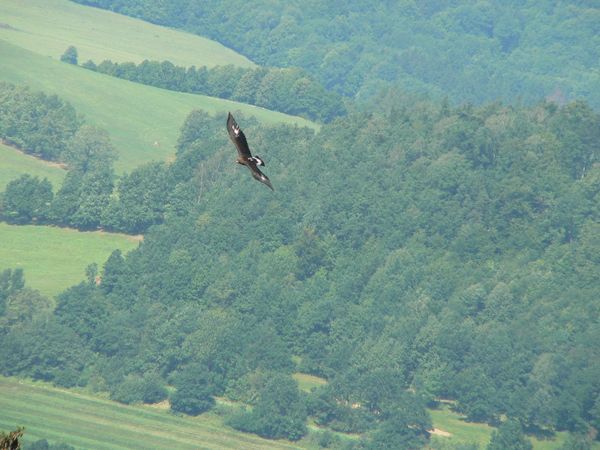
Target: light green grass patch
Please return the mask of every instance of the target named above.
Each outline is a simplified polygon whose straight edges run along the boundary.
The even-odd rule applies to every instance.
[[[66,171],[54,164],[48,163],[29,155],[23,153],[9,146],[0,143],[0,192],[4,191],[5,187],[8,183],[24,174],[28,174],[42,178],[47,178],[52,184],[56,193],[64,178]]]
[[[432,442],[432,448],[436,449],[435,442],[442,442],[449,441],[455,443],[478,443],[481,449],[485,448],[489,442],[491,435],[495,428],[483,423],[468,422],[464,420],[464,416],[452,411],[446,406],[441,408],[429,410],[432,420],[434,428],[451,434],[450,436],[434,435]],[[527,437],[531,440],[534,450],[558,450],[563,444],[568,434],[563,432],[559,432],[554,435],[552,439],[539,439],[534,436],[528,435]],[[596,444],[591,448],[600,449],[600,444]]]
[[[81,5],[65,0],[1,0],[0,5],[0,38],[41,55],[59,59],[67,47],[73,45],[77,48],[80,64],[91,58],[97,63],[105,59],[110,59],[116,62],[132,61],[138,63],[145,59],[154,60],[168,60],[177,65],[188,66],[208,66],[233,64],[237,66],[250,67],[255,65],[245,57],[215,41],[195,35],[160,26],[108,11]]]
[[[53,296],[85,279],[85,269],[89,264],[97,263],[100,268],[114,250],[119,249],[124,253],[138,246],[140,238],[126,235],[101,232],[82,232],[70,229],[47,226],[37,226],[29,225],[19,226],[0,223],[0,270],[11,268],[20,268],[24,270],[26,285],[40,291],[45,295]]]
[[[297,372],[293,374],[293,377],[298,383],[299,388],[304,391],[309,392],[314,388],[317,388],[326,384],[327,384],[327,380],[323,378],[316,376],[303,373]]]
[[[433,409],[428,412],[430,412],[434,428],[451,434],[451,436],[444,437],[443,439],[448,439],[452,442],[459,443],[478,443],[483,449],[488,443],[494,428],[486,424],[469,422],[465,421],[463,416],[450,410],[449,408],[444,407],[440,409]]]
[[[56,95],[70,102],[79,113],[83,114],[87,122],[108,131],[119,157],[115,165],[117,172],[129,171],[149,161],[166,160],[174,155],[177,138],[186,117],[193,109],[202,109],[213,115],[223,115],[224,131],[227,112],[239,110],[247,115],[256,117],[262,123],[284,123],[319,128],[316,124],[304,119],[241,103],[205,96],[175,92],[143,85],[97,73],[41,56],[0,40],[0,80],[27,85],[33,89]]]
[[[147,406],[129,406],[81,393],[56,388],[43,383],[0,377],[0,430],[9,430],[21,426],[25,426],[25,440],[47,439],[52,442],[65,442],[78,448],[97,449],[246,449],[291,449],[300,447],[285,441],[269,441],[256,436],[237,432],[224,426],[220,418],[211,414],[205,414],[198,417],[176,416],[167,411]]]

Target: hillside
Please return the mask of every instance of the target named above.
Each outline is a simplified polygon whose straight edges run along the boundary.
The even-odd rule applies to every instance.
[[[120,62],[128,61],[139,62],[145,59],[154,60],[169,60],[173,63],[188,66],[198,66],[233,65],[243,67],[253,67],[253,63],[243,56],[212,40],[187,33],[155,25],[110,12],[81,6],[66,0],[9,0],[0,3],[0,40],[4,40],[32,52],[58,60],[69,45],[77,47],[80,63],[89,59],[100,61],[107,59]]]
[[[241,0],[168,0],[155,7],[153,0],[74,0],[80,3],[106,8],[156,23],[180,28],[218,40],[263,65],[303,67],[327,87],[360,100],[372,99],[382,88],[394,87],[406,92],[418,92],[449,98],[455,103],[497,101],[534,103],[549,95],[562,102],[575,99],[586,99],[594,108],[600,108],[600,74],[598,63],[600,59],[600,8],[597,2],[573,0],[560,2],[518,1],[455,1],[451,2],[394,0],[385,2],[366,0],[343,3],[315,1],[260,0],[247,9]]]
[[[40,160],[1,143],[0,144],[0,160],[2,163],[0,166],[0,192],[2,192],[7,183],[15,179],[24,174],[28,174],[42,178],[48,178],[51,183],[56,187],[60,186],[66,172],[55,164]]]
[[[159,407],[141,406],[128,406],[89,395],[57,389],[42,383],[35,383],[7,378],[0,378],[0,430],[11,429],[16,422],[25,426],[25,442],[32,442],[39,439],[46,439],[52,442],[63,442],[78,448],[110,450],[123,449],[188,449],[209,448],[214,450],[235,449],[291,449],[300,447],[284,442],[274,442],[236,432],[225,427],[216,416],[198,419],[173,416]]]
[[[174,92],[138,84],[104,75],[42,56],[0,40],[0,52],[4,63],[0,68],[0,79],[16,84],[23,84],[50,94],[55,94],[72,104],[88,123],[108,130],[119,157],[115,165],[118,172],[129,171],[145,162],[168,159],[174,155],[177,136],[186,116],[194,109],[202,109],[212,114],[220,114],[226,117],[227,111],[240,110],[266,123],[282,122],[314,127],[309,121],[245,104],[204,96]]]
[[[219,120],[192,115],[186,123],[175,162],[168,168],[171,211],[164,224],[150,228],[141,247],[125,257],[113,253],[101,270],[101,285],[83,283],[62,293],[45,329],[26,321],[3,338],[0,370],[6,375],[37,376],[64,386],[87,384],[92,372],[114,398],[127,402],[145,398],[148,386],[172,385],[171,401],[176,410],[197,413],[211,408],[212,394],[253,404],[257,412],[229,418],[233,427],[270,436],[302,437],[307,414],[320,426],[339,431],[362,433],[366,442],[409,438],[414,445],[424,445],[431,420],[423,406],[441,397],[452,399],[455,410],[472,421],[497,423],[507,417],[517,419],[530,432],[580,431],[599,424],[593,400],[598,387],[598,303],[593,299],[598,289],[598,168],[594,151],[600,119],[586,104],[576,103],[560,109],[552,103],[526,108],[500,106],[454,108],[400,97],[383,100],[379,113],[352,115],[323,126],[319,134],[288,126],[265,126],[239,118],[246,133],[268,162],[265,170],[277,190],[273,193],[251,179],[243,168],[229,164],[231,146]],[[60,347],[68,345],[72,355],[60,363],[47,356],[42,367],[21,350],[23,342],[48,341],[45,332],[60,337]],[[290,375],[294,370],[324,376],[329,382],[304,400]],[[51,355],[57,350],[51,345],[34,351]],[[267,428],[281,415],[281,428]],[[178,402],[193,397],[193,407]],[[170,395],[158,389],[159,399]]]
[[[128,406],[85,393],[57,388],[46,383],[10,378],[0,378],[0,429],[13,429],[18,422],[26,427],[25,442],[29,443],[39,439],[46,439],[52,442],[64,442],[74,446],[97,449],[123,448],[122,444],[127,443],[127,449],[139,448],[143,449],[154,448],[159,441],[162,447],[196,449],[200,445],[210,445],[212,449],[244,448],[271,449],[316,448],[308,439],[295,445],[287,442],[261,439],[250,435],[238,433],[222,424],[222,419],[217,415],[208,415],[198,418],[176,416],[168,413],[163,404]],[[460,416],[446,410],[434,411],[434,425],[441,429],[451,431],[450,436],[441,436],[431,445],[433,449],[446,448],[447,442],[462,443],[476,442],[485,446],[489,441],[492,428],[485,425],[461,421]],[[561,440],[534,440],[534,450],[557,450],[565,441]],[[30,407],[37,404],[35,411]]]

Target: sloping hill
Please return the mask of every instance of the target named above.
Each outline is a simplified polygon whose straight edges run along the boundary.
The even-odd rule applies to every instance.
[[[250,60],[221,44],[209,39],[163,27],[103,10],[83,6],[64,0],[8,0],[0,2],[0,38],[18,46],[42,55],[58,59],[68,46],[73,45],[78,49],[80,63],[90,59],[97,61],[108,59],[119,62],[128,61],[140,62],[145,59],[168,60],[176,64],[188,66],[211,66],[232,64],[238,66],[249,67],[254,65]]]
[[[220,420],[213,416],[203,416],[198,418],[178,417],[160,409],[147,406],[128,406],[83,394],[78,394],[38,383],[34,384],[9,378],[0,378],[0,430],[12,429],[18,424],[25,426],[25,440],[47,439],[53,442],[65,442],[78,448],[97,449],[197,449],[201,448],[220,449],[291,449],[300,447],[284,441],[269,441],[258,437],[237,432],[223,426]]]
[[[120,156],[115,165],[118,172],[130,170],[148,161],[165,159],[174,154],[174,146],[185,117],[194,109],[202,109],[212,114],[226,114],[228,110],[240,110],[266,123],[281,122],[316,127],[312,122],[301,118],[275,112],[249,105],[205,96],[174,92],[138,84],[104,75],[42,56],[0,40],[0,52],[2,59],[0,70],[0,80],[29,85],[34,89],[57,95],[71,103],[77,111],[85,116],[87,122],[107,130]]]
[[[380,2],[371,1],[335,2],[286,0],[256,0],[251,8],[243,8],[245,2],[238,0],[164,0],[158,8],[153,0],[73,0],[82,3],[95,5],[154,22],[188,30],[218,40],[264,65],[302,67],[329,88],[362,100],[369,98],[384,86],[393,86],[404,92],[424,92],[458,102],[508,101],[534,103],[549,95],[560,100],[585,99],[595,108],[600,108],[600,73],[598,69],[600,42],[600,10],[598,1],[565,0],[560,2],[518,1],[402,1]]]
[[[37,159],[34,157],[23,153],[9,146],[0,143],[0,161],[2,162],[0,166],[0,191],[3,191],[6,184],[24,174],[28,174],[42,178],[48,178],[55,188],[61,184],[66,172],[55,164],[50,163]]]

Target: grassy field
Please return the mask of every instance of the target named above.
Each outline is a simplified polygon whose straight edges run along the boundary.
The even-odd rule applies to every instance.
[[[321,386],[327,384],[327,381],[323,378],[308,374],[297,372],[293,374],[293,378],[297,381],[300,389],[307,392],[310,392],[312,388],[316,388]]]
[[[60,389],[43,382],[36,382],[9,377],[0,377],[0,429],[5,431],[25,425],[27,440],[47,439],[51,442],[65,442],[78,448],[93,449],[144,449],[163,448],[192,449],[263,449],[316,448],[316,444],[308,437],[297,443],[265,440],[256,436],[237,432],[225,426],[221,418],[211,413],[195,417],[173,415],[162,405],[124,405],[96,396],[72,390]],[[489,441],[493,428],[485,424],[469,423],[464,421],[460,415],[445,408],[430,411],[435,428],[448,432],[450,436],[433,436],[429,447],[436,450],[442,442],[465,443],[477,443],[483,450]],[[557,450],[564,442],[567,433],[558,433],[553,440],[538,440],[530,437],[534,450]],[[600,445],[596,442],[592,448],[599,449]],[[313,432],[319,428],[311,426]],[[347,436],[355,439],[359,436]]]
[[[77,448],[88,449],[209,449],[289,449],[298,447],[285,441],[267,441],[256,436],[236,432],[224,426],[220,418],[210,414],[197,417],[179,417],[159,408],[148,406],[128,406],[93,396],[55,388],[45,384],[0,377],[0,430],[14,429],[19,425],[25,427],[25,438],[29,441],[45,438],[52,442],[64,442]]]
[[[34,89],[57,95],[71,103],[85,118],[88,123],[107,129],[119,155],[116,165],[117,172],[128,171],[148,161],[164,160],[173,155],[176,142],[181,127],[187,115],[194,109],[202,109],[212,114],[222,114],[225,120],[227,111],[239,110],[266,123],[287,123],[316,128],[315,124],[304,119],[245,104],[205,96],[174,92],[131,82],[101,74],[48,58],[0,40],[0,80],[27,85]]]
[[[0,143],[0,192],[4,190],[6,184],[24,174],[28,174],[42,178],[47,178],[52,184],[55,190],[60,186],[66,173],[63,169],[25,154],[13,148]]]
[[[140,62],[145,59],[156,60],[168,60],[177,65],[190,66],[209,66],[231,64],[244,67],[249,67],[254,65],[249,59],[214,41],[202,37],[171,29],[100,9],[83,6],[66,0],[2,0],[0,4],[0,38],[21,47],[42,55],[58,59],[69,45],[77,47],[80,64],[89,59],[99,62],[105,59],[121,62],[127,61]]]
[[[81,232],[69,229],[46,226],[15,226],[0,222],[0,270],[8,268],[24,268],[26,286],[40,290],[44,295],[52,296],[85,279],[84,269],[90,264],[95,262],[101,267],[111,253],[117,248],[126,252],[138,246],[139,238],[125,235],[97,232]]]
[[[464,416],[456,413],[445,407],[438,409],[430,410],[431,417],[435,428],[450,433],[450,436],[434,436],[432,448],[436,449],[435,442],[444,442],[448,440],[454,443],[478,443],[481,449],[485,448],[489,441],[494,428],[486,424],[468,422],[464,421]],[[567,437],[567,433],[561,432],[555,434],[552,439],[539,439],[530,435],[528,437],[532,442],[534,450],[558,450],[563,444]],[[600,449],[600,443],[595,443],[592,448],[597,450]]]

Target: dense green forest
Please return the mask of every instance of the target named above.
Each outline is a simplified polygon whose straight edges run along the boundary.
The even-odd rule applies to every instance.
[[[0,81],[0,139],[9,144],[17,147],[25,152],[50,161],[65,160],[62,156],[64,148],[69,140],[81,126],[82,120],[71,105],[55,95],[48,95],[42,92],[35,92],[27,87],[15,85]]]
[[[315,77],[327,88],[358,99],[369,98],[385,86],[393,86],[407,92],[426,92],[439,96],[448,96],[455,102],[516,101],[534,103],[548,95],[558,100],[585,99],[595,108],[600,107],[600,75],[598,64],[600,60],[600,6],[596,0],[540,1],[531,0],[489,1],[398,0],[382,1],[367,0],[343,2],[264,0],[249,3],[238,0],[170,0],[159,2],[148,0],[74,0],[79,3],[106,8],[160,24],[184,29],[216,40],[242,53],[261,65],[302,68]]]
[[[194,415],[212,408],[216,394],[254,407],[231,414],[230,425],[265,436],[297,439],[305,433],[307,416],[333,430],[364,433],[363,439],[343,444],[363,448],[411,448],[426,444],[431,421],[424,407],[448,398],[471,420],[501,423],[506,416],[531,433],[564,430],[583,435],[591,428],[600,429],[600,367],[598,313],[600,234],[600,167],[596,161],[600,134],[600,116],[582,101],[562,106],[545,102],[529,108],[498,104],[456,107],[390,93],[377,101],[377,113],[353,113],[323,126],[320,132],[289,126],[261,126],[254,119],[235,114],[255,150],[266,159],[275,194],[256,183],[233,160],[233,149],[224,128],[224,118],[193,111],[183,125],[174,163],[145,165],[120,181],[119,203],[107,217],[118,220],[138,219],[134,204],[161,214],[163,222],[150,227],[140,248],[124,256],[116,250],[102,267],[87,267],[88,281],[59,294],[54,311],[43,297],[25,287],[22,273],[8,270],[0,276],[0,373],[49,380],[61,386],[86,386],[124,402],[170,400],[172,410]],[[291,375],[295,370],[323,376],[329,383],[309,394],[301,393]],[[83,125],[85,149],[102,134]],[[500,442],[515,429],[508,421],[493,442]]]

